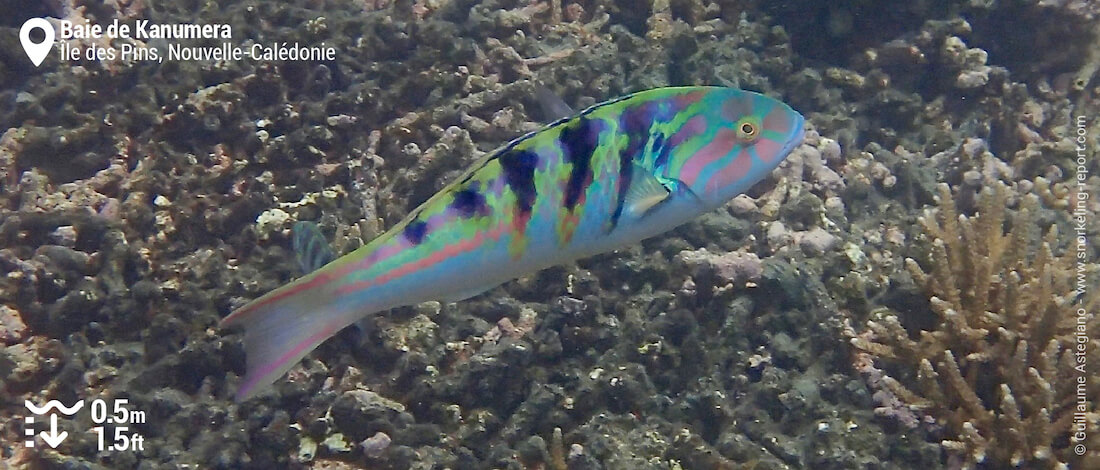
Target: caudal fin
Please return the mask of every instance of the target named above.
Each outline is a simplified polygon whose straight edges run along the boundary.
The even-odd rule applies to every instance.
[[[323,281],[314,276],[307,276],[273,291],[236,310],[222,321],[222,327],[241,325],[245,330],[244,340],[246,355],[247,371],[235,397],[239,401],[252,397],[272,384],[303,357],[323,342],[357,319],[356,315],[330,297],[323,285]]]

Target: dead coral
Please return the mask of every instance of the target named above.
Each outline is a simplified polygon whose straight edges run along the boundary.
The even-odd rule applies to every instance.
[[[872,386],[880,389],[876,396],[884,407],[906,407],[903,413],[879,413],[901,416],[913,411],[936,423],[946,434],[942,443],[953,459],[967,468],[984,467],[1068,468],[1096,468],[1100,461],[1100,441],[1094,433],[1087,436],[1085,456],[1075,455],[1075,429],[1081,425],[1093,430],[1100,419],[1096,404],[1100,397],[1100,386],[1078,387],[1078,381],[1089,377],[1076,365],[1100,361],[1100,325],[1090,308],[1096,304],[1094,293],[1091,302],[1079,297],[1073,283],[1074,252],[1056,254],[1058,231],[1053,227],[1038,244],[1029,236],[1039,204],[1037,196],[1023,196],[1018,211],[1008,215],[1008,189],[998,182],[981,193],[976,215],[960,215],[948,186],[940,184],[939,207],[920,219],[930,242],[926,271],[912,259],[906,259],[908,271],[930,297],[931,310],[936,316],[930,327],[913,327],[924,319],[904,321],[890,311],[867,323],[867,330],[852,339],[860,371],[878,370],[884,374]],[[1096,264],[1085,264],[1087,273],[1095,274]],[[904,404],[890,405],[883,394]]]

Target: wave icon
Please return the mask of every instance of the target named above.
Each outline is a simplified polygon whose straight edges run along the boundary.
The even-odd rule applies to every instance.
[[[37,415],[41,415],[48,412],[52,409],[56,408],[61,413],[67,416],[71,416],[80,410],[84,404],[84,400],[80,400],[71,407],[67,407],[57,400],[51,400],[42,407],[38,407],[28,400],[25,402],[25,406],[28,410]]]

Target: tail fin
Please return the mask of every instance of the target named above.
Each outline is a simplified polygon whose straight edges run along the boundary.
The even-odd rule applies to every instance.
[[[362,312],[358,308],[350,311],[348,307],[332,300],[324,286],[325,279],[321,276],[306,276],[271,292],[236,310],[222,321],[222,327],[240,325],[244,327],[247,370],[236,396],[237,401],[242,401],[255,395],[273,383],[309,352],[358,318]]]

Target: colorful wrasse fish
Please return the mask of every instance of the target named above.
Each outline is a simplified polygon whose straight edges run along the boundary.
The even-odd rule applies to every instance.
[[[607,101],[518,138],[484,157],[462,176],[411,212],[402,222],[364,246],[236,310],[223,321],[223,326],[244,325],[247,368],[237,399],[248,398],[275,381],[306,354],[345,327],[370,314],[392,308],[433,300],[449,302],[465,299],[529,272],[615,249],[671,229],[723,204],[769,174],[802,139],[804,118],[784,103],[756,93],[722,87],[676,87],[647,90]]]

